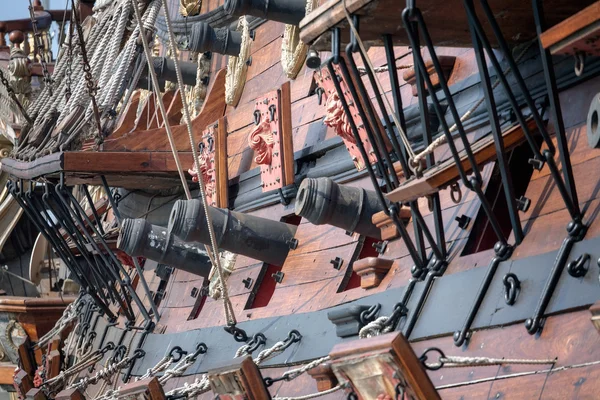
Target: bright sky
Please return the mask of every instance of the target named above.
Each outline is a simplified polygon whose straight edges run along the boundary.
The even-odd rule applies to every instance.
[[[29,17],[29,10],[28,12],[29,0],[17,0],[11,2],[10,6],[6,5],[2,5],[2,10],[0,13],[0,20],[7,20],[21,18],[25,18]],[[44,7],[48,9],[64,9],[67,0],[41,0]]]

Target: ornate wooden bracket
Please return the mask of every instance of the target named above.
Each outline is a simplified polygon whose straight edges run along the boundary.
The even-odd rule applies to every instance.
[[[225,118],[223,117],[217,122],[204,130],[199,145],[199,159],[201,176],[205,185],[208,204],[214,207],[228,208],[228,183],[227,160],[227,135]],[[198,182],[198,174],[194,164],[188,172],[192,175],[194,182]]]
[[[455,65],[456,57],[452,56],[438,56],[443,72],[444,76],[448,81]],[[403,74],[403,78],[407,83],[411,85],[412,89],[412,95],[417,96],[416,76],[414,67],[406,70]],[[426,69],[431,81],[435,88],[439,87],[440,80],[431,60],[427,60],[425,63]]]
[[[361,288],[367,289],[379,286],[382,280],[389,271],[393,264],[393,260],[375,257],[369,257],[356,261],[353,265],[353,269],[361,278]]]
[[[237,358],[219,368],[208,371],[208,377],[212,391],[220,400],[231,400],[254,399],[267,400],[272,399],[266,387],[259,369],[250,356],[242,358]]]
[[[316,81],[323,90],[323,94],[326,100],[326,116],[324,120],[324,124],[335,129],[337,135],[341,137],[357,169],[362,170],[365,166],[350,125],[349,118],[352,118],[358,130],[359,135],[367,153],[371,164],[377,161],[373,148],[368,138],[365,127],[365,123],[360,116],[347,84],[344,80],[338,66],[334,65],[336,76],[332,78],[327,68],[322,68],[320,72],[315,74]],[[332,79],[338,79],[345,99],[351,112],[351,116],[346,115]],[[362,99],[362,102],[369,101],[368,99]],[[390,146],[386,139],[386,147]]]
[[[294,161],[291,118],[290,85],[288,81],[279,89],[268,93],[263,97],[257,99],[255,103],[254,120],[256,127],[250,134],[248,138],[249,147],[256,153],[254,161],[260,165],[261,171],[262,191],[267,192],[281,188],[294,183]]]
[[[330,354],[332,368],[340,383],[349,382],[359,400],[386,398],[395,398],[427,400],[441,399],[410,345],[401,333],[394,333],[339,344],[334,347]],[[397,397],[397,388],[403,392],[405,396]]]
[[[375,226],[381,230],[381,236],[382,240],[390,240],[399,237],[399,234],[396,227],[391,218],[383,211],[377,213],[372,216],[372,222]],[[406,221],[410,220],[411,216],[410,208],[407,206],[401,206],[399,214],[400,219]]]

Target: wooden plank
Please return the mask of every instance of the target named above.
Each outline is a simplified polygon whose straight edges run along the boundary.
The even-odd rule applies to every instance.
[[[343,278],[346,273],[355,259],[358,243],[351,243],[347,245],[311,253],[297,254],[289,254],[282,268],[282,272],[286,274],[278,287],[290,286],[318,281],[333,277]],[[331,261],[335,259],[337,257],[342,258],[342,264],[339,270],[335,269]]]
[[[36,178],[40,176],[55,173],[61,171],[63,159],[63,152],[58,152],[37,159],[31,162],[26,162],[9,158],[4,158],[0,166],[3,171],[17,178],[29,180]]]
[[[539,40],[544,48],[548,49],[562,41],[566,38],[574,34],[590,25],[600,21],[600,1],[596,1],[595,3],[548,29],[539,36]]]
[[[279,37],[269,43],[265,44],[265,46],[253,52],[251,56],[252,58],[252,62],[248,67],[246,79],[247,81],[261,74],[269,68],[280,62],[281,56],[281,48],[282,38]],[[255,43],[254,42],[250,45],[254,48]]]
[[[217,201],[218,207],[224,208],[228,208],[228,201],[229,203],[228,194],[229,181],[228,172],[228,156],[227,141],[227,122],[225,117],[221,117],[218,122],[218,126],[216,132],[216,140],[215,148],[217,156],[215,157],[216,179]]]
[[[71,172],[89,173],[116,172],[123,174],[144,172],[145,173],[177,173],[177,169],[173,159],[173,155],[169,152],[64,152],[64,172]],[[180,152],[179,156],[183,165],[193,165],[193,158],[191,152]]]
[[[416,178],[406,182],[398,188],[386,195],[389,200],[395,202],[404,202],[416,199],[437,192],[441,188],[446,186],[459,179],[459,172],[453,158],[449,158],[437,166],[425,171],[422,178]],[[484,138],[470,145],[477,165],[481,168],[483,164],[496,159],[496,153],[493,136],[489,135]],[[509,129],[503,133],[504,146],[507,151],[515,147],[525,140],[522,128],[518,125]],[[471,172],[471,166],[465,152],[462,151],[458,154],[461,160],[461,164],[467,174]],[[528,120],[528,127],[533,130],[535,126],[534,120]]]
[[[293,143],[292,122],[291,99],[290,86],[290,82],[288,81],[281,86],[280,97],[280,105],[281,109],[280,113],[281,119],[281,141],[283,176],[283,186],[294,184],[294,164],[294,154]]]

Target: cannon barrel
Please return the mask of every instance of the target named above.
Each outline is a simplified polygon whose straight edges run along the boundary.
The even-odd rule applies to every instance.
[[[208,207],[214,229],[216,244],[221,249],[253,258],[274,265],[281,266],[285,260],[289,251],[288,241],[293,238],[296,231],[296,226],[277,221],[214,207]],[[169,232],[186,242],[198,242],[206,244],[210,244],[204,208],[200,200],[195,199],[191,200],[180,200],[175,203],[171,212],[169,224]]]
[[[383,210],[376,193],[359,188],[337,184],[329,178],[305,178],[301,184],[296,197],[295,210],[296,214],[305,218],[315,225],[329,224],[351,232],[356,232],[374,238],[381,239],[381,232],[372,222],[372,215]]]
[[[175,67],[173,60],[165,57],[154,57],[153,62],[153,67],[157,75],[161,87],[164,88],[164,82],[166,81],[177,82],[177,79]],[[184,85],[196,86],[197,70],[197,63],[189,62],[179,61]],[[137,85],[137,88],[147,89],[148,85],[151,81],[148,77],[148,68],[145,68],[142,73]]]
[[[225,0],[224,7],[226,12],[231,15],[236,16],[248,15],[263,18],[269,20],[276,21],[292,25],[298,25],[306,13],[306,0]]]
[[[208,23],[202,22],[198,22],[192,25],[189,46],[190,51],[201,53],[208,52],[212,52],[224,55],[238,56],[240,52],[242,38],[240,32],[230,30],[226,28],[221,28],[213,29]]]
[[[131,256],[142,256],[160,263],[165,264],[204,277],[208,277],[211,269],[210,259],[201,245],[192,243],[186,243],[168,233],[167,228],[150,224],[146,219],[124,219],[122,224],[117,243],[117,247]]]

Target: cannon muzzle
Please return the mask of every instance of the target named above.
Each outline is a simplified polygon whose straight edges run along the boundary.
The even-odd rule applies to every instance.
[[[211,269],[211,265],[210,260],[202,246],[194,243],[186,243],[168,233],[167,228],[153,225],[144,219],[124,219],[121,228],[117,244],[117,247],[131,256],[142,256],[155,261],[204,277],[208,277]]]
[[[327,224],[335,226],[351,232],[356,232],[374,238],[381,239],[381,232],[372,222],[372,215],[384,210],[375,192],[367,191],[361,188],[352,187],[338,184],[329,178],[307,178],[302,181],[297,194],[294,213],[305,218],[315,225]]]
[[[214,207],[208,207],[215,233],[217,246],[221,249],[253,258],[277,266],[282,266],[290,249],[288,241],[293,239],[296,230],[296,226],[277,221]],[[169,224],[169,232],[186,242],[195,242],[210,244],[210,239],[207,227],[205,211],[200,200],[180,200],[175,203],[171,212]]]
[[[298,25],[306,13],[306,0],[225,0],[224,7],[226,12],[231,15],[236,16],[248,15],[292,25]]]
[[[198,53],[212,52],[224,55],[239,56],[240,52],[242,37],[240,32],[230,30],[226,28],[221,28],[213,29],[208,23],[202,22],[198,22],[192,25],[189,47],[189,50]]]

